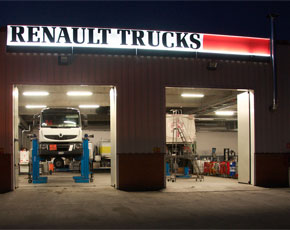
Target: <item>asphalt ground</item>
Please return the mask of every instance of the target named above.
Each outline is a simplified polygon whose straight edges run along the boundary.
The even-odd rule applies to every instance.
[[[20,176],[20,187],[13,192],[0,194],[0,229],[7,229],[130,229],[202,229],[206,228],[217,229],[290,229],[290,188],[263,188],[237,183],[237,180],[225,178],[207,177],[201,182],[190,179],[179,179],[175,182],[167,182],[167,188],[160,191],[148,192],[128,192],[117,190],[110,186],[110,174],[106,173],[96,174],[94,182],[89,184],[74,184],[71,173],[59,173],[49,176],[47,184],[37,185],[27,183],[27,175]]]

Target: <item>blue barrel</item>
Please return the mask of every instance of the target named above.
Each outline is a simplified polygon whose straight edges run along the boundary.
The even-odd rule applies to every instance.
[[[236,172],[236,162],[231,162],[230,165],[230,176],[233,177],[235,176]]]

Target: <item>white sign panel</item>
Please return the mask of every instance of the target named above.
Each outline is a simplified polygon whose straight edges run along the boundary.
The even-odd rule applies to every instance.
[[[184,32],[161,31],[153,30],[122,29],[104,28],[80,27],[46,26],[9,25],[7,25],[7,46],[11,50],[19,50],[24,47],[29,51],[29,47],[39,48],[43,50],[48,47],[59,48],[71,48],[69,47],[92,49],[92,48],[103,49],[126,50],[179,51],[195,54],[196,52],[203,53],[208,53],[259,56],[270,57],[270,40],[265,38],[259,38],[235,36],[207,34]]]
[[[163,50],[182,51],[187,51],[191,52],[203,49],[203,35],[198,33],[176,32],[145,30],[122,29],[100,28],[74,27],[48,26],[29,26],[9,25],[7,28],[7,46],[21,46],[44,47],[75,47],[98,48],[131,49]]]

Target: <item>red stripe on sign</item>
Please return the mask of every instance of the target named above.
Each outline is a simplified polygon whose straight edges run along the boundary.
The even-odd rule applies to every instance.
[[[203,50],[206,51],[216,51],[221,53],[225,52],[225,53],[229,52],[233,53],[250,54],[255,55],[253,54],[262,55],[270,55],[270,40],[268,39],[259,38],[241,37],[227,36],[211,35],[205,34],[203,38]]]

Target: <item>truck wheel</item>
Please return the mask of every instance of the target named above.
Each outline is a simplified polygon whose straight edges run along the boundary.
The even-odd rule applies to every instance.
[[[55,168],[63,168],[64,166],[64,162],[62,158],[57,158],[54,160],[54,164]]]

